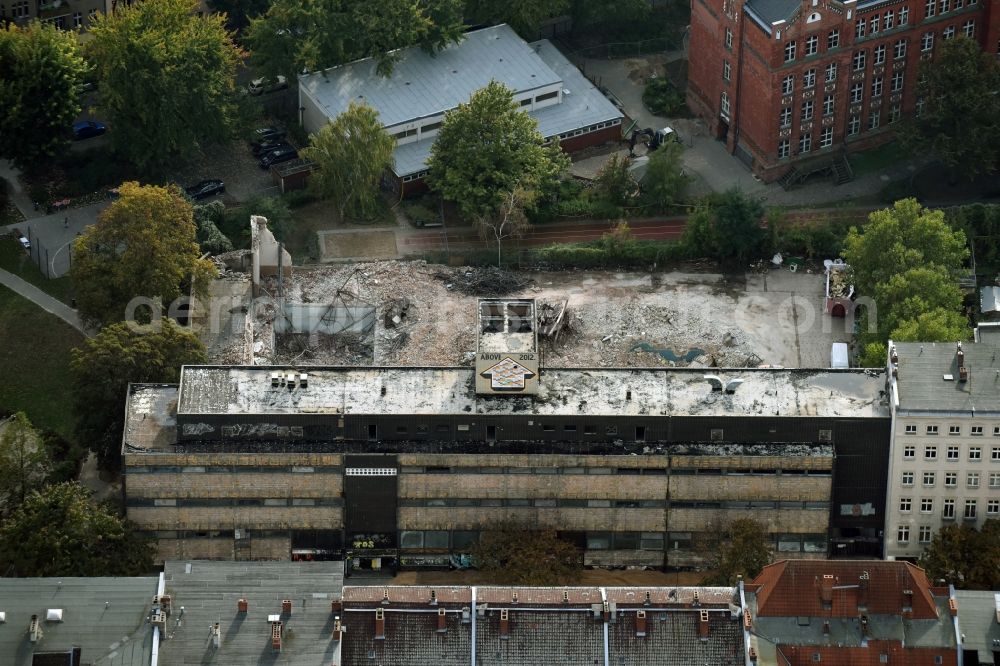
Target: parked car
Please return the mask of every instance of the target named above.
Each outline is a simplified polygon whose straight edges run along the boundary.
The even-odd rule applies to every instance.
[[[223,181],[218,179],[207,179],[189,187],[185,188],[186,193],[193,199],[197,200],[221,194],[225,192],[225,185]]]
[[[254,129],[253,137],[255,141],[260,142],[270,140],[278,140],[282,139],[286,136],[286,132],[279,128],[271,126]]]
[[[277,149],[262,155],[259,161],[260,168],[267,169],[276,164],[292,160],[298,158],[298,153],[296,149],[290,145],[286,147]]]
[[[252,143],[252,151],[255,156],[259,157],[269,152],[291,146],[284,139],[272,139],[263,141]]]
[[[81,121],[73,124],[73,134],[75,140],[82,140],[99,136],[104,134],[107,130],[106,125],[99,121]]]
[[[26,251],[30,251],[31,246],[29,241],[19,230],[15,228],[13,232],[15,236],[18,240],[21,245]]]
[[[251,95],[260,95],[265,93],[269,93],[288,88],[288,84],[286,79],[283,75],[279,75],[273,80],[262,78],[254,79],[249,85],[247,89]]]

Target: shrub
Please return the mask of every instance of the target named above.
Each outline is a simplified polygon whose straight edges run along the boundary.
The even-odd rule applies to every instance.
[[[402,206],[405,213],[415,227],[422,227],[431,224],[440,224],[440,216],[428,207],[421,203],[415,202],[404,202]]]
[[[642,97],[644,105],[653,113],[660,116],[671,117],[681,115],[685,102],[684,95],[678,90],[673,85],[666,77],[659,77],[650,80],[647,84]]]

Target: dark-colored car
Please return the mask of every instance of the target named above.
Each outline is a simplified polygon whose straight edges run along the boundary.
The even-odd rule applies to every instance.
[[[271,151],[262,155],[259,161],[260,168],[267,169],[276,164],[292,160],[298,158],[298,153],[296,149],[290,145],[286,147]]]
[[[269,127],[262,127],[254,130],[254,140],[258,142],[269,140],[278,140],[283,139],[286,135],[285,131],[276,127],[271,126]]]
[[[225,185],[223,181],[218,179],[203,180],[196,184],[189,187],[185,188],[186,193],[193,199],[197,200],[221,194],[225,192]]]
[[[82,140],[99,136],[104,134],[107,130],[105,123],[97,121],[81,121],[73,124],[73,134],[75,140]]]
[[[272,139],[263,141],[255,142],[252,146],[252,152],[257,158],[272,151],[291,146],[284,139]]]

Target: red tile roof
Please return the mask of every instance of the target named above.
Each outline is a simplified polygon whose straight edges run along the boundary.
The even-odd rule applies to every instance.
[[[780,663],[786,666],[814,666],[818,663],[822,666],[881,666],[885,664],[900,666],[957,666],[957,654],[955,648],[905,648],[897,641],[870,641],[868,647],[802,646],[781,645],[777,646],[779,657],[785,658]],[[881,655],[887,655],[887,661],[881,662]],[[817,653],[821,656],[818,662],[814,657]],[[941,657],[940,663],[935,661],[935,657]]]
[[[907,604],[912,607],[911,619],[935,619],[939,616],[926,574],[920,568],[905,562],[846,560],[829,561],[821,560],[786,560],[768,566],[748,585],[748,589],[756,591],[758,616],[790,617],[795,616],[826,617],[857,617],[860,611],[870,615],[900,615]],[[825,608],[822,597],[824,584],[828,590],[829,607]],[[859,601],[867,607],[865,611],[858,610]],[[867,573],[867,592],[864,578]]]

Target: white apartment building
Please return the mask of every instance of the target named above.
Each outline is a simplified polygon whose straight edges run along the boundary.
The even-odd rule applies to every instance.
[[[888,382],[892,427],[887,489],[885,551],[886,559],[914,559],[920,556],[941,526],[966,523],[980,528],[987,519],[1000,519],[1000,341],[990,337],[985,341],[952,343],[889,343],[889,374]]]

